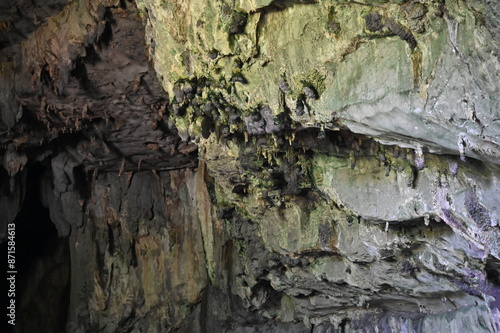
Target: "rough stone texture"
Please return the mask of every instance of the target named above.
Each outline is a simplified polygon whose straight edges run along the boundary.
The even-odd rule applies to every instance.
[[[30,1],[26,0],[2,0],[0,3],[0,57],[7,57],[15,54],[15,47],[25,39],[30,34],[38,28],[44,23],[46,18],[56,14],[63,9],[68,2],[67,0]]]
[[[59,235],[69,240],[70,263],[65,263],[60,247],[54,246],[50,260],[41,262],[23,294],[24,313],[39,313],[25,329],[48,330],[55,313],[68,313],[66,332],[496,332],[500,331],[499,150],[500,70],[500,4],[496,1],[463,0],[425,1],[136,0],[136,4],[126,1],[77,0],[68,3],[50,2],[45,6],[19,1],[13,16],[0,16],[5,36],[0,39],[0,144],[3,169],[0,177],[1,239],[5,240],[6,224],[16,219],[26,191],[40,190],[40,201],[48,210]],[[66,282],[70,266],[69,309],[39,306],[36,290]],[[37,186],[26,184],[26,175],[36,165],[45,169]]]
[[[353,131],[377,137],[386,142],[415,148],[418,143],[433,152],[462,154],[484,160],[499,163],[498,130],[498,83],[499,76],[498,5],[492,1],[481,3],[474,1],[432,1],[425,4],[401,7],[398,1],[368,1],[364,2],[324,1],[313,3],[287,1],[285,6],[279,6],[279,1],[252,2],[240,1],[236,8],[250,12],[244,34],[228,35],[225,20],[224,2],[186,1],[168,1],[140,0],[139,6],[147,22],[147,36],[154,37],[154,43],[149,44],[157,72],[161,73],[165,88],[170,91],[178,79],[206,77],[232,85],[231,99],[243,109],[249,109],[260,103],[269,104],[275,113],[283,112],[277,87],[280,75],[287,76],[293,92],[286,103],[292,111],[304,85],[313,85],[320,93],[320,99],[309,101],[311,110],[307,116],[296,119],[305,124],[327,123],[338,119]],[[376,12],[382,16],[385,28],[379,32],[366,27],[364,17]],[[245,63],[240,71],[247,82],[230,84],[230,79],[237,70],[234,65],[237,60]],[[426,31],[412,32],[408,27],[412,20],[420,20]]]
[[[19,211],[20,211],[24,196],[26,186],[25,181],[26,173],[24,172],[19,173],[14,176],[9,176],[6,171],[2,169],[0,177],[0,210],[2,213],[2,222],[0,225],[0,238],[4,241],[7,237],[7,225],[13,222]]]
[[[114,7],[112,2],[81,2],[75,1],[66,6],[62,12],[50,18],[20,45],[19,57],[2,63],[2,105],[1,142],[11,150],[34,151],[35,147],[43,144],[57,151],[61,142],[64,150],[71,154],[75,164],[83,166],[87,170],[110,170],[123,172],[129,170],[151,169],[162,170],[196,165],[188,155],[196,149],[181,144],[176,130],[165,121],[163,115],[168,105],[165,94],[158,85],[150,71],[143,45],[143,32],[133,4],[123,7]],[[48,149],[34,154],[44,158]]]
[[[161,172],[157,174],[142,172],[121,177],[116,174],[105,174],[97,178],[91,185],[90,200],[86,203],[85,228],[73,233],[70,238],[71,247],[72,269],[82,273],[72,276],[71,306],[69,320],[86,331],[107,331],[128,330],[165,331],[181,325],[193,305],[201,301],[203,290],[206,284],[206,268],[200,226],[196,217],[197,198],[194,193],[194,173],[187,170],[175,172]]]

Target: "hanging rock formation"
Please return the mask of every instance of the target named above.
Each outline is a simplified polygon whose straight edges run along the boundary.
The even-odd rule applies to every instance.
[[[88,0],[33,2],[0,3],[0,155],[3,167],[0,176],[1,239],[5,245],[8,223],[19,222],[35,197],[47,210],[60,238],[31,261],[22,291],[17,297],[17,332],[316,332],[496,332],[500,330],[500,44],[500,3],[494,0],[375,1],[241,0]],[[55,290],[48,307],[46,289]]]

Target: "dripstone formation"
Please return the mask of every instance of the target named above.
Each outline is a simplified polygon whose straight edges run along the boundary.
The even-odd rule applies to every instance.
[[[290,1],[286,0],[111,0],[33,1],[0,1],[0,215],[0,239],[5,249],[8,223],[16,223],[19,253],[19,284],[15,332],[315,332],[499,332],[500,326],[500,2],[494,0],[359,0]]]

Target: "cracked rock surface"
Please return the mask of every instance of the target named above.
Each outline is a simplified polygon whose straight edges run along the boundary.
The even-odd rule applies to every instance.
[[[15,331],[120,332],[498,332],[500,328],[500,142],[500,29],[500,4],[493,0],[374,1],[196,0],[77,0],[0,2],[0,214],[0,238],[5,246],[9,222],[30,229],[25,219],[31,207],[45,208],[59,239],[46,236],[47,249],[30,255],[18,300],[19,321]],[[55,290],[51,298],[42,290]]]

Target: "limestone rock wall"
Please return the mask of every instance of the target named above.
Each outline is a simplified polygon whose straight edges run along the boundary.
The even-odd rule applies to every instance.
[[[498,163],[498,75],[499,71],[498,18],[498,4],[494,1],[357,1],[222,1],[216,2],[139,0],[138,5],[146,21],[146,37],[155,67],[165,88],[170,92],[177,81],[206,77],[218,84],[227,99],[242,109],[249,111],[261,105],[270,107],[274,115],[281,113],[287,106],[293,119],[306,126],[325,125],[339,120],[352,131],[376,137],[385,142],[441,153],[455,153]]]
[[[197,199],[195,195],[195,173],[189,170],[177,172],[147,173],[128,174],[122,178],[115,174],[105,174],[94,181],[91,188],[91,199],[86,203],[84,227],[70,236],[72,269],[82,273],[72,275],[71,311],[69,320],[86,331],[104,330],[111,332],[126,330],[167,331],[182,324],[194,305],[200,302],[207,278],[205,259],[200,225],[197,218]]]
[[[417,1],[159,0],[116,1],[78,0],[67,4],[40,24],[26,25],[26,38],[2,48],[0,68],[2,172],[0,204],[7,218],[0,231],[20,212],[25,192],[39,189],[41,203],[48,208],[60,237],[68,237],[70,269],[69,305],[66,332],[496,332],[500,330],[499,285],[500,157],[499,140],[500,8],[496,1],[456,0]],[[26,185],[26,174],[35,163],[45,169],[38,186]],[[15,26],[28,18],[14,17],[4,27]]]

